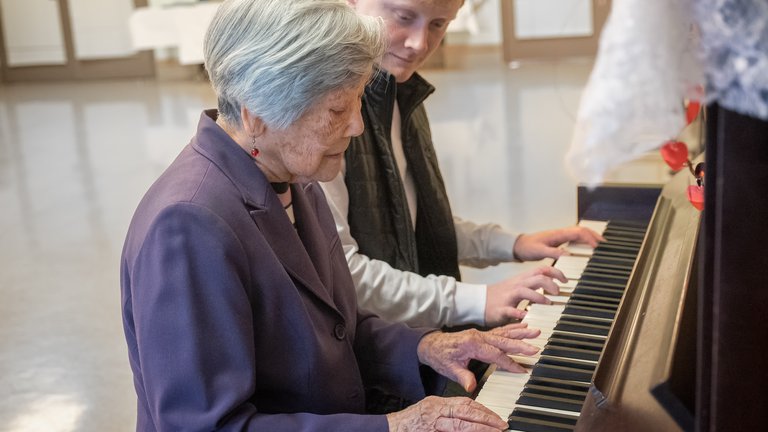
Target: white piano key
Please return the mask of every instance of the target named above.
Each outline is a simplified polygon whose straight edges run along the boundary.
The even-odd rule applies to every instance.
[[[539,358],[538,356],[509,355],[509,357],[514,361],[519,364],[524,366],[531,367],[535,365]]]
[[[594,248],[586,243],[573,242],[569,242],[562,247],[572,255],[579,256],[584,256],[591,257],[594,252]],[[607,225],[607,221],[581,220],[578,225],[584,227],[589,228],[601,235],[605,232]]]
[[[558,280],[554,280],[555,284],[559,287],[561,293],[572,293],[578,283],[578,280],[572,280],[570,279],[566,282],[561,282]]]
[[[585,227],[593,230],[602,235],[605,231],[607,227],[608,221],[585,220],[587,219],[579,221],[578,226]]]
[[[561,304],[565,304],[569,300],[570,296],[556,295],[545,295],[545,298],[546,297],[556,305]]]
[[[580,278],[589,261],[589,257],[575,256],[567,256],[567,255],[559,258],[554,267],[562,271],[566,278],[575,280]]]
[[[589,257],[593,256],[594,252],[594,248],[588,244],[584,243],[568,243],[562,247],[572,256],[580,256]]]
[[[539,315],[543,316],[552,315],[560,315],[565,308],[561,305],[551,305],[535,304],[530,305],[528,313],[526,317],[532,315],[534,316]]]

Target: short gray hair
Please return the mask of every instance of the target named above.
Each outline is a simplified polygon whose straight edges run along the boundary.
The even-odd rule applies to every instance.
[[[343,0],[226,0],[219,7],[205,35],[204,46],[205,65],[218,100],[220,115],[231,126],[241,129],[240,109],[242,105],[272,128],[286,128],[294,122],[310,107],[330,91],[351,86],[373,73],[375,64],[383,55],[386,48],[386,35],[382,20],[359,15]]]

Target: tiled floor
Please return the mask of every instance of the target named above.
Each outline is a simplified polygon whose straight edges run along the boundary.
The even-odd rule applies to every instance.
[[[118,263],[124,235],[133,210],[144,191],[190,138],[201,109],[214,106],[215,100],[206,82],[113,81],[69,84],[0,85],[0,431],[134,431],[135,398],[121,325],[118,277]],[[579,96],[592,65],[586,60],[527,63],[512,71],[494,55],[452,63],[446,69],[423,72],[439,89],[428,102],[435,141],[455,214],[478,221],[495,221],[523,232],[575,223],[575,182],[568,177],[561,161],[568,147]],[[633,181],[656,181],[665,177],[667,171],[651,156],[625,169],[621,175]],[[505,265],[488,270],[465,270],[465,279],[488,282],[516,271],[516,265]]]

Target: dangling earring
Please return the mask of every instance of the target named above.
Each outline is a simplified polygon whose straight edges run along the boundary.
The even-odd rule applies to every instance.
[[[254,135],[252,138],[252,145],[250,153],[253,158],[255,159],[259,154],[259,150],[255,145],[256,138]]]

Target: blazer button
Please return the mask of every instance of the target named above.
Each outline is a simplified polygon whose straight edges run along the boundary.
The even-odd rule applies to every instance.
[[[346,334],[346,329],[344,325],[339,323],[335,327],[334,331],[334,335],[338,340],[342,340],[345,338]]]

